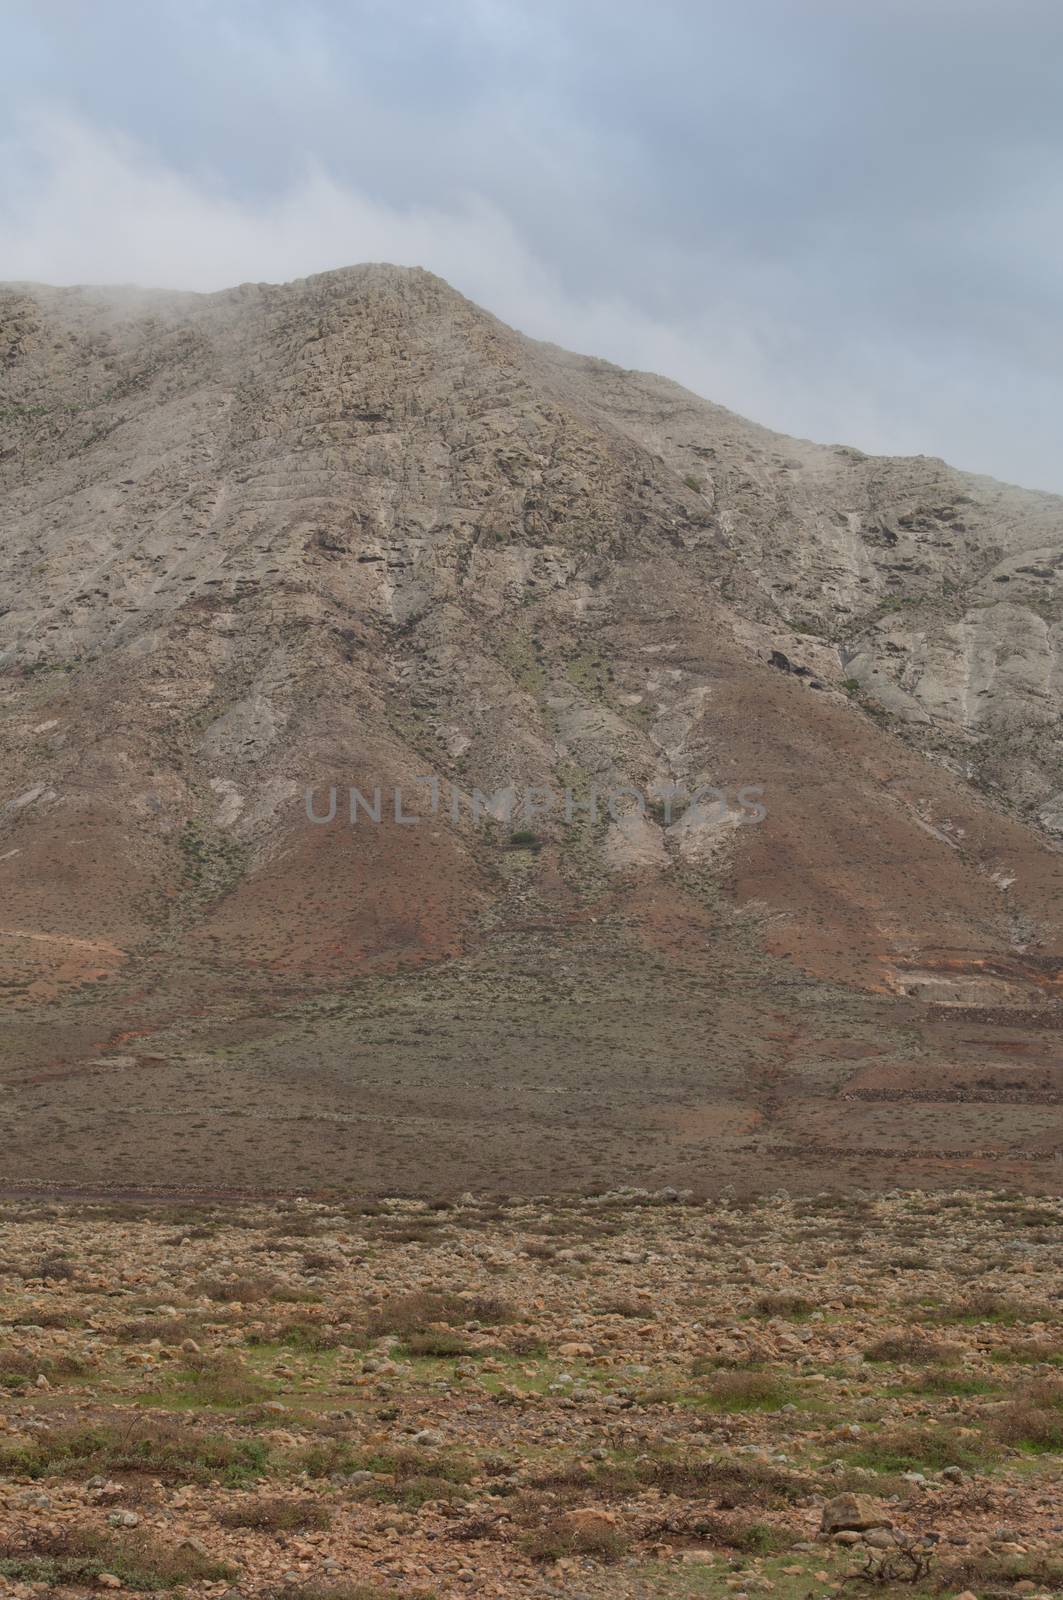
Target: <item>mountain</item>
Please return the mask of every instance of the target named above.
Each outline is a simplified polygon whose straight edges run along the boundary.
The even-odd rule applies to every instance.
[[[627,1182],[711,1188],[990,1181],[1058,1188],[1063,959],[1063,501],[955,471],[934,458],[886,459],[775,435],[666,381],[525,339],[425,271],[373,265],[206,295],[10,284],[0,290],[0,966],[8,1182],[97,1187],[537,1190]]]

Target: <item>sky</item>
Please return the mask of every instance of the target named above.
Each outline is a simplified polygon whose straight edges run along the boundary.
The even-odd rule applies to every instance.
[[[244,281],[280,281],[370,259],[425,266],[525,333],[677,379],[708,398],[788,433],[889,454],[927,454],[1032,487],[1063,490],[1063,14],[1057,0],[378,0],[0,0],[0,280],[127,283],[209,290]]]

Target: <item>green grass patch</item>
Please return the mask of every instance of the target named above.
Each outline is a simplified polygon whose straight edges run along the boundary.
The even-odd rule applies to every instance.
[[[979,1376],[939,1370],[931,1370],[924,1373],[912,1384],[904,1388],[899,1387],[894,1392],[905,1392],[923,1395],[956,1397],[992,1395],[1000,1388],[991,1379]]]
[[[231,1439],[223,1435],[205,1433],[175,1423],[137,1418],[123,1424],[71,1425],[42,1431],[32,1441],[0,1441],[0,1474],[34,1478],[145,1475],[166,1482],[215,1482],[236,1487],[265,1472],[269,1455],[259,1441]]]
[[[989,1323],[1005,1327],[1030,1324],[1050,1319],[1052,1314],[1047,1308],[1035,1304],[1015,1301],[995,1294],[977,1294],[928,1310],[928,1316],[934,1321],[969,1325]]]
[[[86,1362],[76,1357],[67,1355],[52,1358],[34,1355],[25,1351],[9,1349],[0,1351],[0,1388],[19,1393],[35,1384],[38,1376],[42,1376],[53,1386],[83,1375],[87,1370]]]
[[[533,1487],[552,1491],[584,1488],[600,1494],[627,1495],[648,1488],[667,1494],[695,1497],[724,1511],[747,1506],[774,1507],[792,1503],[808,1492],[808,1484],[800,1477],[768,1463],[751,1460],[704,1458],[684,1452],[667,1452],[634,1454],[618,1452],[608,1461],[590,1465],[579,1462],[555,1466],[534,1480]]]
[[[388,1451],[367,1451],[343,1440],[325,1440],[310,1446],[296,1457],[293,1464],[313,1479],[348,1477],[356,1472],[371,1472],[378,1480],[367,1484],[363,1492],[370,1498],[412,1506],[422,1505],[426,1500],[464,1498],[469,1492],[466,1486],[473,1474],[473,1464],[465,1457],[443,1451],[423,1450],[411,1447]]]
[[[235,1577],[234,1568],[186,1546],[167,1547],[143,1535],[132,1534],[121,1538],[88,1529],[71,1529],[61,1533],[32,1535],[22,1543],[6,1545],[0,1555],[0,1575],[26,1583],[48,1585],[69,1585],[94,1584],[102,1572],[115,1576],[130,1590],[145,1592],[172,1592],[177,1586],[195,1582],[215,1582]]]
[[[995,1347],[990,1353],[990,1359],[996,1363],[1006,1364],[1037,1365],[1044,1364],[1054,1366],[1063,1365],[1063,1341],[1051,1339],[1025,1340],[1013,1345],[1003,1345]]]
[[[260,1403],[271,1396],[273,1389],[262,1377],[232,1357],[199,1356],[189,1359],[187,1364],[168,1375],[170,1402],[182,1408],[198,1410],[235,1410]]]
[[[984,1469],[997,1453],[994,1445],[988,1441],[976,1445],[950,1428],[914,1423],[883,1430],[846,1454],[846,1460],[853,1465],[866,1467],[878,1472],[939,1471],[946,1466],[957,1465],[972,1470]]]

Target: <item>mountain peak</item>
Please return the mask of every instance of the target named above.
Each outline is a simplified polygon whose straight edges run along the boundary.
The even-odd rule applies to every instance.
[[[718,1181],[740,1177],[755,1133],[782,1182],[819,1184],[841,1146],[877,1178],[923,1179],[941,1156],[917,1103],[896,1112],[889,1156],[877,1152],[871,1101],[906,1094],[912,1058],[945,1099],[967,1091],[947,1019],[961,1017],[985,1078],[1000,1068],[1033,1083],[1063,982],[1058,959],[1063,883],[1063,759],[1057,743],[1063,634],[1063,524],[1059,501],[961,474],[930,458],[895,460],[781,437],[661,379],[528,341],[424,269],[365,263],[282,285],[247,284],[213,295],[15,285],[0,291],[0,478],[5,536],[0,553],[1,977],[14,1004],[13,1058],[29,1082],[61,1062],[82,1083],[117,1058],[151,1056],[153,1078],[127,1082],[132,1133],[70,1155],[83,1177],[109,1167],[199,1182],[232,1161],[250,1184],[265,1183],[292,1124],[291,1082],[331,1117],[354,1063],[394,1186],[406,1188],[445,1131],[387,1133],[413,1059],[463,1128],[496,1102],[515,1132],[482,1153],[482,1182],[514,1182],[683,1177],[670,1122],[694,1104],[723,1128]],[[241,1116],[265,1106],[266,1142],[172,1147],[167,1109],[231,1097]],[[618,1120],[592,1172],[579,1145],[605,1077]],[[308,1183],[342,1178],[344,1146],[305,1140],[292,1158]],[[36,1098],[18,1157],[32,1166],[59,1103],[50,1089]],[[549,1108],[560,1082],[578,1083],[579,1117],[559,1126]],[[1003,1137],[1019,1148],[1023,1111],[993,1102]]]

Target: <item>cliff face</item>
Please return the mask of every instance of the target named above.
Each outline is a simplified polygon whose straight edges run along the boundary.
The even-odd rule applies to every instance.
[[[853,1160],[862,1169],[1046,1162],[1060,1139],[1042,1109],[1057,1093],[1063,899],[1063,502],[962,474],[930,459],[887,460],[773,435],[664,381],[526,341],[425,272],[363,266],[280,287],[256,284],[210,296],[9,286],[0,293],[0,971],[11,1009],[7,1069],[27,1169],[53,1151],[85,1182],[107,1177],[115,1160],[143,1181],[207,1181],[224,1167],[268,1184],[279,1140],[295,1138],[294,1181],[356,1180],[368,1161],[406,1187],[442,1139],[458,1164],[526,1184],[706,1167],[747,1175],[764,1159],[799,1176]],[[128,1122],[116,1147],[82,1134],[118,1094]],[[348,820],[349,787],[381,795],[381,822]],[[308,820],[308,788],[321,815],[335,786],[336,820]],[[946,1133],[929,1107],[962,1103]],[[707,807],[682,807],[706,785],[720,792]],[[395,820],[395,788],[420,823]],[[201,1110],[211,1149],[189,1132]]]

